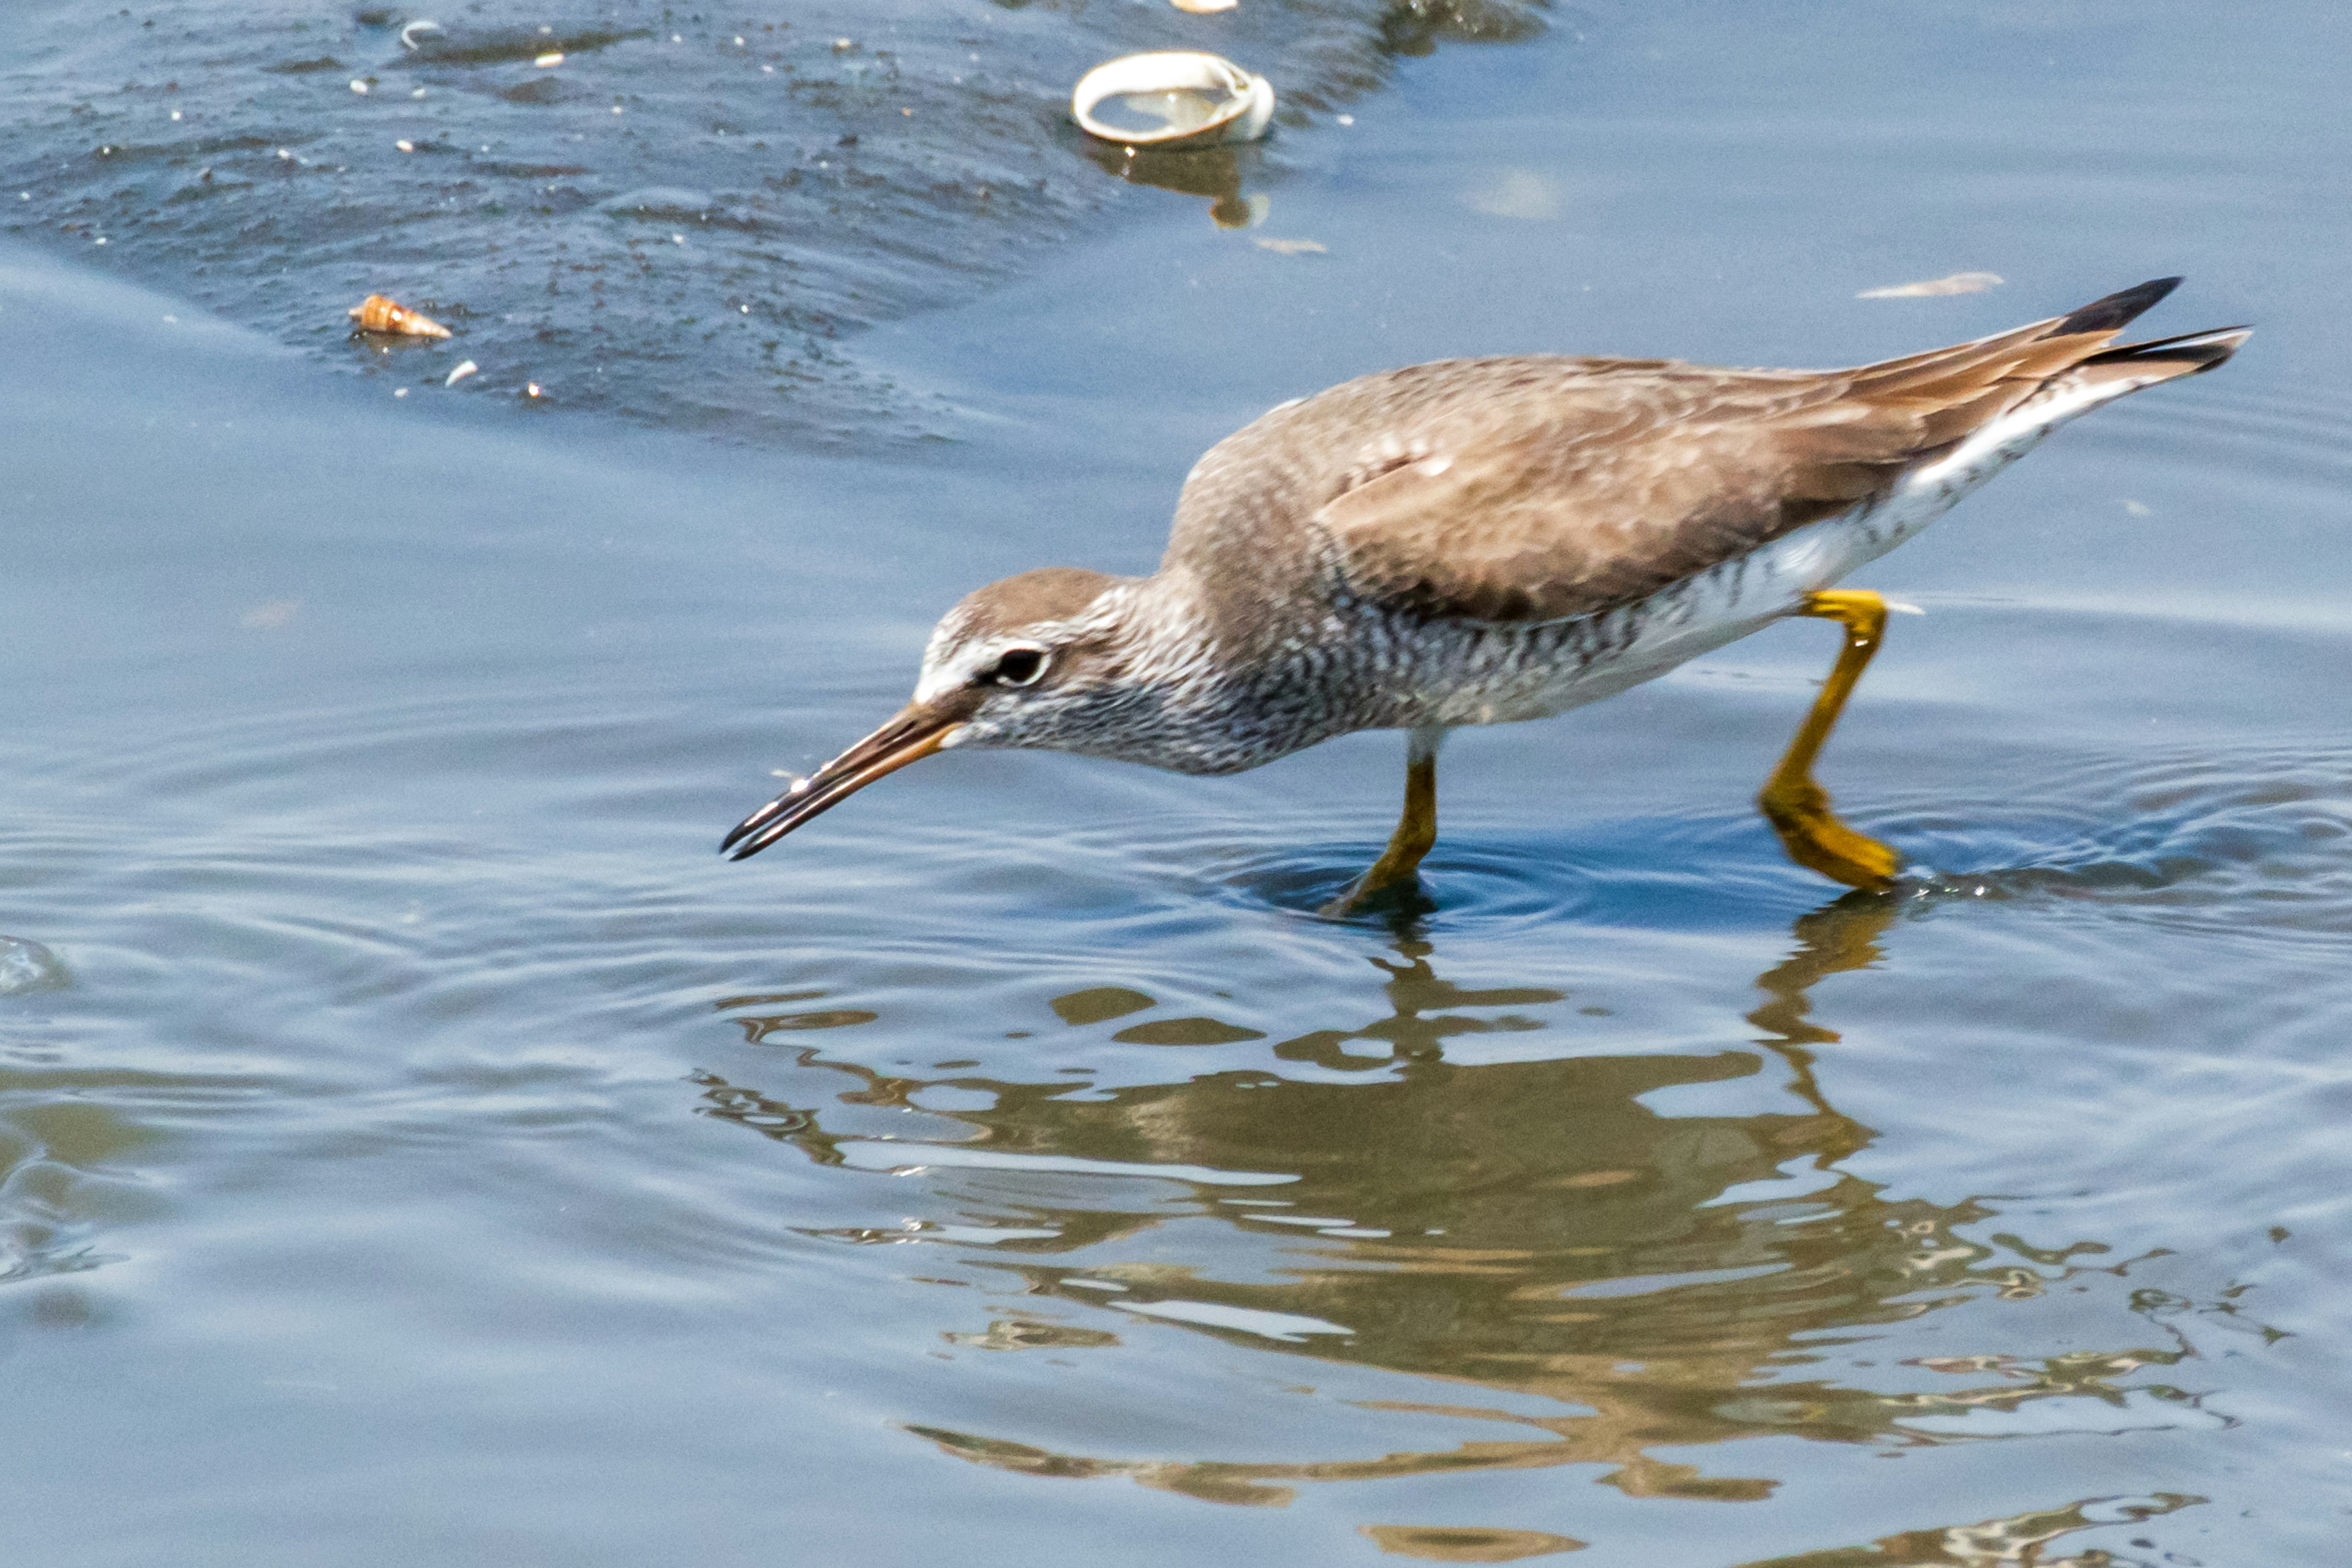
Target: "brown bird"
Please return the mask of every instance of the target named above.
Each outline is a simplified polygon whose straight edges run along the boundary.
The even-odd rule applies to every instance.
[[[1349,731],[1400,728],[1410,734],[1404,811],[1386,852],[1328,910],[1341,913],[1409,884],[1435,837],[1435,752],[1450,728],[1543,718],[1611,696],[1790,615],[1839,620],[1847,640],[1829,679],[1759,801],[1794,860],[1856,888],[1887,886],[1902,866],[1895,850],[1840,822],[1811,767],[1880,638],[1886,605],[1877,595],[1832,585],[1911,536],[2060,425],[2116,396],[2222,363],[2250,334],[2241,326],[2118,346],[2117,333],[2180,281],[2166,278],[2114,294],[2065,315],[1950,348],[1843,371],[1740,370],[1664,361],[1533,355],[1432,363],[1368,376],[1277,406],[1208,451],[1183,484],[1165,558],[1149,578],[1047,567],[979,588],[947,613],[930,637],[912,701],[883,726],[742,821],[721,844],[740,859],[759,852],[873,781],[930,753],[953,747],[1043,747],[1205,774],[1243,771]]]

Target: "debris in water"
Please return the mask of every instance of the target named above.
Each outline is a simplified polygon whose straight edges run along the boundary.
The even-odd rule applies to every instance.
[[[395,149],[405,153],[414,153],[415,149],[413,142],[405,139],[395,140]]]
[[[423,47],[421,40],[430,36],[444,35],[446,31],[438,22],[422,18],[410,21],[401,28],[397,37],[403,47],[413,52],[420,50]]]
[[[299,611],[301,601],[296,598],[268,601],[245,613],[239,619],[240,626],[247,629],[262,630],[278,630],[290,625]]]
[[[355,94],[365,95],[369,92],[369,85],[364,79],[353,79],[349,83],[351,90]]]
[[[1524,168],[1501,169],[1490,183],[1464,195],[1465,204],[1474,210],[1488,216],[1528,221],[1552,221],[1563,216],[1565,203],[1560,183],[1537,171]]]
[[[61,989],[72,984],[68,972],[54,952],[40,942],[0,935],[0,995],[17,994]]]
[[[1286,256],[1307,254],[1327,254],[1328,247],[1320,242],[1305,238],[1258,237],[1254,242],[1257,247]]]
[[[1074,90],[1070,112],[1083,130],[1103,141],[1135,148],[1184,149],[1255,141],[1264,135],[1275,110],[1275,93],[1268,81],[1218,56],[1203,52],[1179,50],[1138,54],[1113,59],[1086,73]]]
[[[479,366],[469,358],[454,368],[445,380],[445,387],[453,387],[460,381],[478,373]]]
[[[2004,280],[2000,275],[1986,271],[1964,271],[1941,278],[1863,290],[1854,297],[1861,299],[1878,299],[1938,297],[1976,293],[2001,284]]]
[[[452,331],[437,322],[380,294],[372,294],[347,313],[356,321],[358,331],[394,335],[449,338]]]
[[[544,68],[559,66],[563,62],[564,55],[559,51],[541,54],[534,58],[534,67]]]
[[[1180,10],[1193,14],[1214,14],[1233,9],[1238,5],[1238,0],[1171,0],[1171,4]]]

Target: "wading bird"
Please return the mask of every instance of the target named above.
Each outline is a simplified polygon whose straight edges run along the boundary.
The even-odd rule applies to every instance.
[[[1328,910],[1343,913],[1410,885],[1436,836],[1435,754],[1450,728],[1544,718],[1615,694],[1788,616],[1832,618],[1846,633],[1836,666],[1758,801],[1792,859],[1855,888],[1885,887],[1902,866],[1893,848],[1843,824],[1811,773],[1814,759],[1878,643],[1887,605],[1877,595],[1832,585],[1911,536],[2063,422],[2131,391],[2218,366],[2250,335],[2237,327],[2117,346],[2117,333],[2179,282],[2167,278],[2115,293],[2065,315],[1960,345],[1843,371],[1737,370],[1665,361],[1533,355],[1439,362],[1365,376],[1275,408],[1210,449],[1185,480],[1160,567],[1141,579],[1063,567],[1030,571],[976,590],[946,614],[930,637],[912,701],[889,721],[739,824],[721,845],[739,859],[757,853],[877,778],[951,747],[1041,747],[1203,774],[1244,771],[1347,731],[1397,728],[1409,733],[1404,809],[1387,850]]]

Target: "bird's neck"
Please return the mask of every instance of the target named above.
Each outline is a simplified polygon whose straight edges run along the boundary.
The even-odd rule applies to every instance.
[[[1203,689],[1217,682],[1234,651],[1219,623],[1218,607],[1189,571],[1165,568],[1152,575],[1123,584],[1106,597],[1114,601],[1106,606],[1125,650],[1130,679],[1160,689],[1166,699],[1181,703],[1214,695]]]

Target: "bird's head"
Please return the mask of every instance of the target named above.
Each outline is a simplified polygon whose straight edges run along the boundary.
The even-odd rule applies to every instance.
[[[960,746],[1023,747],[1086,751],[1118,724],[1117,712],[1138,696],[1129,654],[1134,582],[1073,568],[1048,568],[1009,577],[971,593],[944,616],[929,638],[913,700],[888,721],[738,825],[721,844],[737,860],[757,853],[864,786],[939,750]]]

